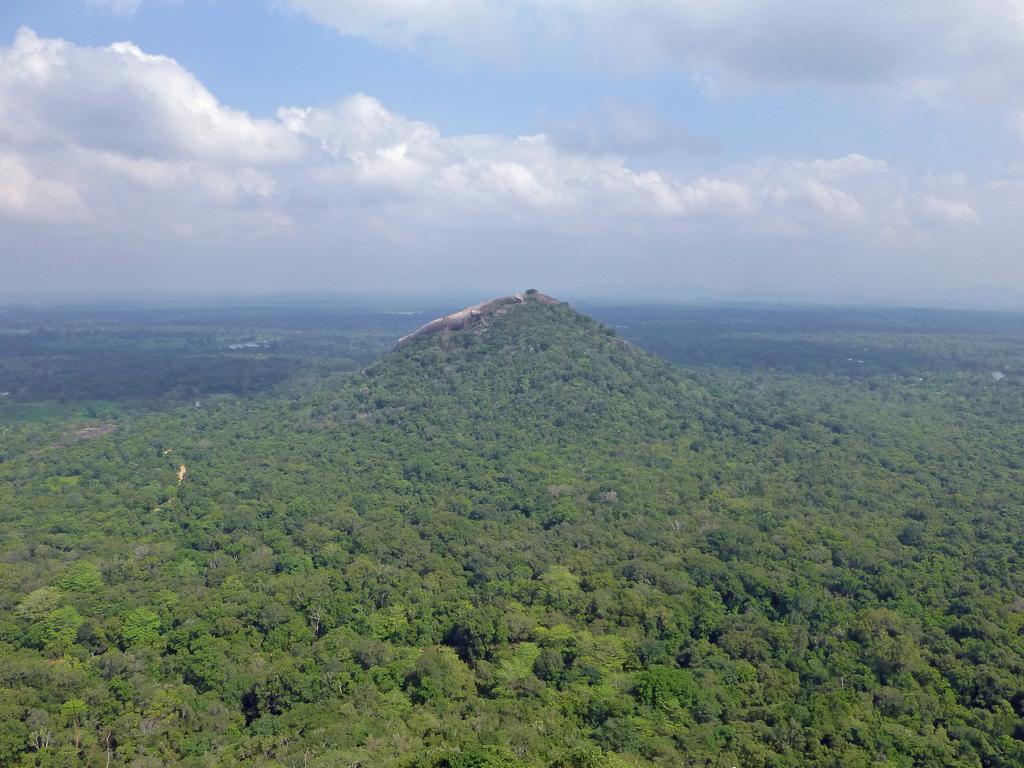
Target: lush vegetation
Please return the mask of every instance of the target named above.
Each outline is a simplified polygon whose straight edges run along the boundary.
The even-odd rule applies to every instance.
[[[466,330],[421,339],[360,372],[336,351],[299,353],[283,375],[256,376],[259,386],[205,392],[199,408],[164,397],[160,408],[109,403],[112,432],[82,432],[98,420],[81,411],[12,416],[0,434],[0,765],[351,765],[417,768],[627,766],[1021,766],[1024,760],[1024,416],[1020,320],[927,314],[907,326],[868,314],[869,327],[795,326],[792,312],[756,328],[742,310],[697,321],[690,311],[602,310],[624,333],[686,365],[673,367],[567,307],[530,302]],[[294,350],[339,332],[315,325],[294,331]],[[750,334],[789,351],[768,368]],[[828,369],[822,361],[849,357],[852,344],[871,362]],[[910,349],[889,359],[873,350]]]
[[[14,308],[0,311],[0,420],[16,420],[42,403],[99,407],[111,405],[156,408],[218,394],[253,395],[305,376],[317,376],[334,371],[356,370],[374,361],[390,347],[397,335],[433,316],[428,311],[388,312],[336,304],[293,306],[270,304],[264,306],[204,308],[130,307]]]
[[[1024,315],[1005,313],[894,308],[785,308],[645,306],[595,306],[591,313],[646,349],[684,366],[718,367],[851,377],[858,379],[892,375],[919,376],[934,374],[1003,371],[1024,374]]]

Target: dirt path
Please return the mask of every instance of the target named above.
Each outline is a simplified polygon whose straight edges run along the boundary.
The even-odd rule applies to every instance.
[[[185,464],[180,464],[177,473],[178,484],[180,485],[184,479],[187,473],[187,468]]]

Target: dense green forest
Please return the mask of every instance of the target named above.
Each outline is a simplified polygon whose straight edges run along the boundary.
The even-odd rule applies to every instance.
[[[60,315],[57,321],[22,310],[0,320],[0,553],[0,766],[392,766],[396,768],[639,768],[647,766],[1023,766],[1024,755],[1024,317],[927,311],[594,307],[605,326],[567,306],[530,301],[388,352],[393,340],[430,316],[327,309]]]

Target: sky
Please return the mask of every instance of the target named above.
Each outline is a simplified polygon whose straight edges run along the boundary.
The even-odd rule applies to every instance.
[[[522,0],[2,0],[0,15],[0,300],[237,295],[498,294],[533,286],[556,295],[626,299],[798,301],[1024,307],[1024,0]]]

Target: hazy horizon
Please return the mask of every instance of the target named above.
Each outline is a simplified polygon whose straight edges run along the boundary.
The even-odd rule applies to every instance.
[[[6,297],[0,294],[0,310],[35,309],[150,309],[173,310],[260,307],[326,307],[376,312],[397,311],[410,313],[454,310],[497,297],[524,290],[528,286],[512,286],[505,290],[474,289],[426,291],[421,290],[340,292],[260,292],[156,293],[127,295],[90,293],[57,295],[27,294]],[[1001,300],[995,292],[990,299],[936,298],[932,300],[886,299],[866,297],[850,297],[844,300],[807,296],[719,295],[696,292],[663,294],[576,292],[555,291],[541,287],[540,291],[585,311],[589,308],[644,307],[783,309],[923,310],[1012,314],[1024,314],[1024,298],[1007,297]]]

